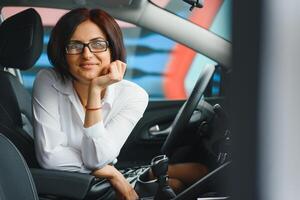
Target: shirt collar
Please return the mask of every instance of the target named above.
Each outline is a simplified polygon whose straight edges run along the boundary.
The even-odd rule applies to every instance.
[[[73,85],[71,80],[65,80],[65,82],[61,81],[63,80],[59,80],[52,84],[52,85],[55,89],[62,93],[66,95],[70,95],[73,94]]]
[[[66,95],[74,95],[74,91],[72,82],[71,80],[67,80],[64,82],[60,80],[54,83],[53,82],[53,87],[60,92]],[[111,108],[114,100],[115,94],[115,84],[113,84],[107,87],[105,95],[102,101],[102,103],[103,105],[107,103]]]

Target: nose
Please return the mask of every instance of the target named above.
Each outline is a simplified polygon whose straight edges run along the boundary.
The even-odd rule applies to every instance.
[[[84,59],[85,57],[86,59],[91,58],[93,54],[86,45],[83,49],[82,55]]]

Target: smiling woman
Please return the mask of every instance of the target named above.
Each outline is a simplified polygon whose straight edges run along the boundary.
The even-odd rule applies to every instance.
[[[101,75],[106,75],[110,65],[111,61],[111,57],[110,48],[107,52],[107,42],[105,34],[100,30],[96,24],[89,20],[88,20],[81,23],[76,29],[67,45],[66,50],[66,59],[69,66],[69,71],[72,76],[78,81],[86,82],[88,83],[94,78]],[[92,48],[95,46],[95,42],[100,44],[100,50]],[[102,42],[105,45],[101,45]]]
[[[124,47],[121,32],[119,27],[112,17],[102,10],[94,9],[79,8],[71,11],[62,17],[52,31],[48,46],[49,61],[54,65],[54,69],[41,70],[37,76],[33,91],[33,105],[35,128],[37,158],[41,166],[48,169],[64,170],[91,173],[100,178],[107,178],[120,196],[129,199],[136,199],[137,195],[132,187],[120,172],[110,164],[115,161],[122,147],[138,120],[142,117],[148,102],[147,93],[137,85],[123,79],[126,68]]]

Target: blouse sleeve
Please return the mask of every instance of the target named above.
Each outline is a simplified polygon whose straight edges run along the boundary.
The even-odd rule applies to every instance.
[[[81,152],[78,150],[69,146],[68,145],[66,134],[62,131],[60,123],[59,106],[57,90],[52,87],[53,82],[55,81],[55,77],[54,73],[49,70],[42,70],[37,76],[34,84],[33,91],[33,112],[35,135],[35,147],[38,161],[43,168],[52,169],[72,171],[85,172],[90,172],[85,167],[82,161]]]
[[[85,134],[84,134],[82,142],[82,155],[83,161],[86,167],[90,169],[100,168],[113,161],[119,154],[120,150],[124,144],[129,135],[139,120],[143,115],[148,103],[148,94],[140,87],[136,86],[136,88],[131,88],[133,90],[122,93],[122,97],[127,96],[122,103],[124,105],[104,126],[103,121],[101,121],[90,127],[84,129]]]

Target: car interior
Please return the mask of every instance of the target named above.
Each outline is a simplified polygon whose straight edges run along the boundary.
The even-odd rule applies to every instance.
[[[212,77],[218,69],[224,76],[224,83],[229,76],[230,56],[230,44],[225,40],[207,31],[203,30],[191,23],[184,26],[195,35],[203,36],[197,43],[185,32],[180,36],[171,29],[164,29],[159,32],[190,47],[202,51],[209,56],[218,61],[219,65],[209,64],[201,72],[188,98],[184,101],[173,101],[168,104],[166,111],[161,112],[162,105],[158,100],[150,103],[142,120],[138,123],[121,152],[116,166],[135,188],[141,199],[222,199],[229,199],[230,195],[226,188],[221,186],[223,180],[228,179],[231,162],[230,144],[231,138],[229,118],[225,110],[224,98],[216,98],[208,99],[203,97],[212,83]],[[20,81],[17,75],[7,69],[13,69],[25,71],[33,67],[42,53],[44,33],[41,18],[35,9],[29,8],[4,20],[0,26],[0,95],[0,183],[1,187],[0,199],[114,199],[114,192],[108,181],[104,179],[100,179],[88,174],[42,169],[35,158],[31,103],[31,94]],[[176,154],[177,149],[193,145],[202,146],[202,152],[207,157],[210,170],[208,174],[179,194],[175,194],[166,184],[161,177],[166,177],[166,167],[168,163],[168,158]],[[154,5],[146,1],[117,1],[119,6],[123,8],[122,12],[118,12],[113,1],[102,1],[102,6],[115,17],[149,28],[154,31],[160,29],[159,24],[148,21],[146,16],[161,11]],[[170,17],[171,13],[166,12],[159,15],[163,18],[171,20],[167,23],[177,26],[185,22],[179,17]],[[160,120],[166,124],[158,129],[148,129],[157,123],[152,117],[159,114]],[[150,168],[158,178],[154,181],[147,181],[143,178]],[[149,148],[146,154],[137,154],[135,148]],[[137,144],[134,142],[138,132],[143,140]],[[133,8],[143,6],[147,4],[144,10]],[[86,6],[93,7],[94,0]],[[67,7],[62,0],[61,7]],[[38,6],[44,4],[40,2],[34,6]],[[182,134],[186,132],[190,134]]]

